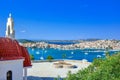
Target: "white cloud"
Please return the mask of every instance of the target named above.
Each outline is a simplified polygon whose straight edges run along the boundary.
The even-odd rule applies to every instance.
[[[27,31],[23,30],[19,32],[24,33]]]

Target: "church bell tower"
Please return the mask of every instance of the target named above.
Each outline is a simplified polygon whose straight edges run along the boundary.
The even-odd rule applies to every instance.
[[[15,39],[15,35],[14,26],[14,22],[12,16],[11,18],[11,14],[9,14],[9,16],[7,20],[6,29],[6,37],[13,39]]]

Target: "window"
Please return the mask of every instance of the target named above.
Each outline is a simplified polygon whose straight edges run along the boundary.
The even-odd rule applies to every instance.
[[[12,71],[8,71],[7,74],[7,80],[12,80]]]

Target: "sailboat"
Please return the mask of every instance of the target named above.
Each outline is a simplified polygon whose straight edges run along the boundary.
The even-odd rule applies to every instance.
[[[83,54],[88,55],[87,51],[86,53]]]
[[[40,54],[39,50],[38,52],[37,50],[36,54]]]
[[[43,60],[44,60],[43,56],[41,56],[40,59]]]

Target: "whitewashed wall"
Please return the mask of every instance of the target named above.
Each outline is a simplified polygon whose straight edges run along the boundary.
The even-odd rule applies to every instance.
[[[8,80],[6,79],[7,77],[7,73],[8,71],[12,71],[12,80],[23,80],[23,60],[25,59],[21,59],[17,60],[10,60],[0,61],[0,80]]]

